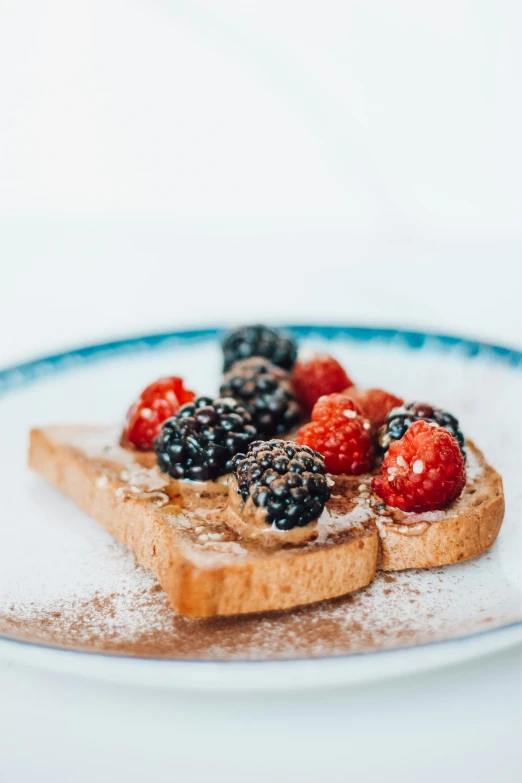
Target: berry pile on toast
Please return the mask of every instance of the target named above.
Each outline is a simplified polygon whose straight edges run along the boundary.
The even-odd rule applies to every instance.
[[[224,373],[218,398],[196,395],[179,376],[159,379],[146,388],[130,408],[123,428],[60,425],[31,431],[29,466],[72,499],[134,552],[139,563],[155,573],[173,608],[186,616],[205,617],[280,610],[345,595],[370,583],[378,569],[388,571],[439,566],[472,558],[492,546],[505,515],[502,480],[471,441],[465,438],[454,415],[426,402],[406,401],[385,389],[361,389],[333,356],[300,357],[291,336],[258,324],[230,332],[223,341]]]

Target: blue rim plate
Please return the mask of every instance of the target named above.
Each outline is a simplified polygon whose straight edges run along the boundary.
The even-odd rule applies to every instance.
[[[196,343],[219,339],[225,331],[216,327],[158,333],[94,344],[42,357],[26,362],[6,367],[0,371],[0,394],[4,394],[47,375],[66,370],[76,364],[100,361],[116,356],[174,346],[178,344]],[[470,358],[486,355],[511,367],[518,368],[522,365],[522,352],[508,347],[444,334],[378,327],[326,325],[289,325],[283,327],[298,339],[313,337],[329,340],[345,337],[360,343],[378,342],[389,343],[400,341],[411,350],[420,350],[427,345],[448,351],[456,348]]]
[[[141,682],[152,685],[209,689],[231,688],[250,689],[301,687],[360,682],[446,665],[502,649],[522,641],[522,621],[479,632],[405,648],[348,654],[336,657],[275,661],[234,661],[166,660],[71,650],[0,636],[0,652],[4,657],[52,669],[123,681]],[[70,370],[80,365],[100,362],[123,356],[173,347],[213,342],[221,337],[222,329],[205,328],[155,334],[96,344],[36,359],[0,370],[0,396],[11,394],[45,377]],[[522,366],[522,351],[454,336],[396,329],[353,326],[293,325],[285,327],[299,339],[316,338],[323,340],[347,339],[360,344],[368,343],[397,344],[416,352],[427,348],[445,353],[458,351],[459,355],[472,362],[478,356],[516,371]]]

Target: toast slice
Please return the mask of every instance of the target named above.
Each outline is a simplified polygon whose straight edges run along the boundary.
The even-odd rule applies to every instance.
[[[331,497],[310,540],[294,543],[282,534],[252,537],[244,535],[227,522],[228,494],[227,479],[203,483],[174,481],[160,472],[153,456],[120,448],[118,429],[81,426],[56,426],[31,431],[29,466],[54,486],[71,497],[76,504],[134,552],[139,564],[153,571],[174,609],[188,617],[207,617],[281,610],[338,597],[362,588],[371,582],[378,568],[389,571],[448,564],[472,557],[487,549],[495,539],[503,519],[504,505],[501,479],[472,444],[468,444],[468,483],[461,497],[445,511],[414,515],[383,507],[370,490],[371,476],[336,477]]]
[[[261,542],[244,540],[222,521],[228,498],[228,486],[219,482],[192,484],[170,480],[153,465],[154,455],[128,451],[117,446],[119,432],[87,427],[50,427],[31,431],[29,465],[51,484],[71,497],[77,505],[134,552],[139,563],[154,572],[174,609],[189,617],[242,614],[283,609],[344,595],[368,584],[375,576],[379,536],[371,520],[345,509],[340,518],[334,513],[315,541],[297,546],[267,547]]]

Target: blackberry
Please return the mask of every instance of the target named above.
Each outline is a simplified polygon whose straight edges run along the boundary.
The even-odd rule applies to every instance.
[[[174,478],[197,480],[211,480],[231,470],[231,460],[235,454],[246,448],[258,436],[249,413],[233,399],[213,399],[206,397],[201,397],[181,407],[176,414],[164,422],[160,431],[154,442],[155,451],[160,469]]]
[[[224,371],[228,370],[235,362],[254,356],[266,357],[274,364],[286,370],[291,370],[297,357],[297,348],[295,342],[289,337],[282,333],[262,325],[250,325],[234,330],[227,335],[222,345],[224,356]]]
[[[274,524],[277,529],[284,530],[305,526],[320,516],[330,496],[330,490],[327,482],[325,465],[322,456],[308,447],[299,445],[291,441],[277,440],[251,442],[247,455],[238,453],[231,462],[238,482],[238,492],[246,502],[250,496],[255,506],[266,509],[266,525]]]
[[[266,438],[286,433],[298,424],[304,413],[295,398],[292,390],[289,373],[262,357],[254,357],[235,363],[224,377],[219,396],[235,398],[250,414],[260,436]]]
[[[382,451],[386,452],[393,441],[399,440],[415,421],[423,420],[429,422],[433,422],[450,432],[455,438],[464,457],[465,457],[464,444],[464,437],[460,429],[458,420],[450,413],[425,403],[414,402],[392,410],[388,415],[385,423],[378,432],[378,444]]]

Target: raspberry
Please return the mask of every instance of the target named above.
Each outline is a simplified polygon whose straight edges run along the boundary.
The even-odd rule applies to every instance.
[[[466,473],[464,460],[455,437],[442,427],[420,420],[412,424],[401,439],[392,443],[385,457],[379,474],[372,479],[373,491],[390,506],[398,508],[406,512],[422,512],[438,510],[446,507],[460,495],[466,483]]]
[[[295,342],[287,335],[281,332],[262,325],[250,325],[235,330],[227,334],[222,346],[224,357],[224,371],[228,370],[235,362],[255,356],[268,358],[272,363],[284,369],[289,370],[293,367],[297,356],[297,348]]]
[[[358,404],[352,398],[342,394],[332,394],[321,397],[314,406],[311,415],[312,421],[317,422],[340,418],[341,420],[352,419],[361,414],[361,410]]]
[[[193,400],[196,396],[192,391],[185,389],[182,378],[177,377],[166,377],[158,380],[147,387],[129,409],[121,441],[125,445],[133,445],[136,449],[145,451],[152,450],[154,438],[158,435],[162,423],[177,412],[182,405]]]
[[[237,454],[231,462],[238,482],[238,492],[246,502],[251,496],[255,506],[266,510],[265,523],[274,524],[277,529],[284,530],[305,526],[320,516],[330,496],[324,461],[320,454],[291,441],[272,440],[268,441],[256,441],[249,446],[248,454]]]
[[[370,423],[360,415],[358,407],[350,398],[340,394],[333,394],[321,398],[314,407],[312,414],[312,421],[299,430],[297,442],[306,445],[323,455],[327,470],[334,474],[358,474],[371,471],[374,461],[374,454],[370,432]]]
[[[365,390],[354,386],[347,389],[343,392],[356,402],[360,408],[363,415],[369,419],[374,430],[383,425],[388,415],[393,409],[403,405],[404,401],[400,398],[386,391],[377,388]]]
[[[320,397],[342,391],[353,384],[343,368],[336,359],[328,355],[316,355],[309,360],[305,361],[297,361],[294,367],[292,375],[292,383],[296,397],[310,410]]]

